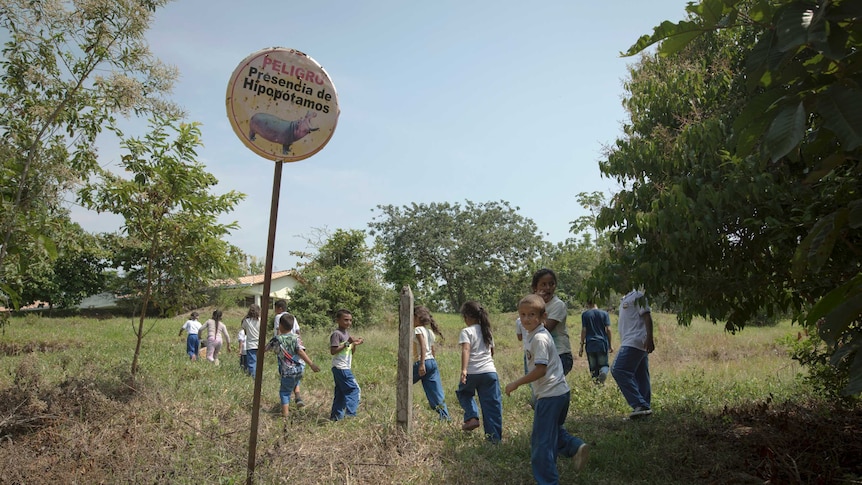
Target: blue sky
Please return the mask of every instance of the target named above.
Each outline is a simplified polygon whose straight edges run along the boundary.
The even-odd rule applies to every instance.
[[[602,191],[609,195],[619,189],[614,181],[601,177],[598,165],[605,147],[619,136],[626,116],[621,104],[627,65],[637,60],[618,55],[662,21],[683,19],[685,0],[560,1],[536,2],[442,0],[433,2],[351,1],[276,2],[272,1],[178,0],[159,11],[148,37],[153,54],[181,71],[172,98],[187,110],[188,120],[201,122],[204,146],[197,154],[220,182],[215,191],[239,190],[248,197],[222,220],[240,223],[229,240],[250,255],[265,257],[275,163],[251,152],[233,132],[225,110],[226,89],[233,70],[250,54],[269,47],[289,47],[306,53],[325,68],[336,88],[341,115],[331,140],[320,152],[307,159],[284,165],[273,267],[277,270],[293,268],[296,262],[290,250],[309,250],[303,236],[312,236],[314,228],[366,230],[376,205],[505,200],[537,224],[547,241],[556,242],[569,238],[569,222],[584,214],[574,197],[581,192]],[[91,231],[111,231],[119,228],[120,219],[73,210],[73,218]],[[99,148],[103,164],[114,165],[121,152],[111,142]]]

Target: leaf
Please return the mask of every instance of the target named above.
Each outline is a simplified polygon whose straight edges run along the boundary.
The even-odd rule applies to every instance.
[[[664,21],[660,25],[655,27],[652,35],[644,35],[624,53],[620,53],[622,57],[629,57],[637,54],[654,44],[668,39],[675,36],[683,35],[690,36],[693,32],[693,35],[684,43],[679,42],[670,44],[669,48],[676,48],[675,52],[683,47],[694,38],[703,33],[706,29],[698,23],[689,21],[682,21],[677,24],[669,21]]]
[[[750,100],[740,114],[734,120],[732,128],[733,137],[732,142],[735,144],[737,155],[743,157],[751,153],[757,141],[761,138],[769,123],[769,110],[786,92],[782,89],[770,89]]]
[[[808,42],[808,30],[803,19],[806,14],[810,14],[811,8],[805,5],[797,3],[792,3],[783,8],[778,15],[776,30],[778,41],[777,47],[782,52],[792,51]]]
[[[834,153],[825,159],[808,175],[804,181],[805,184],[811,184],[816,182],[831,172],[835,168],[843,163],[846,159],[846,154],[838,152],[840,153]]]
[[[782,158],[795,148],[801,141],[804,134],[805,126],[805,111],[802,101],[794,105],[790,104],[781,107],[773,120],[767,133],[765,140],[770,158],[774,162]]]
[[[855,277],[843,285],[832,290],[821,298],[808,313],[805,319],[806,325],[815,326],[819,320],[830,312],[845,299],[847,293],[852,289],[862,287],[862,273],[858,273]]]
[[[825,341],[831,345],[835,345],[839,339],[849,328],[854,321],[859,318],[862,313],[862,286],[856,285],[845,292],[843,301],[826,314],[823,322],[819,330],[821,336]]]
[[[862,145],[862,93],[858,90],[849,88],[839,84],[833,84],[817,96],[817,107],[824,120],[824,125],[836,135],[845,151],[851,151]]]
[[[849,382],[842,392],[846,395],[856,395],[862,392],[862,352],[860,352],[858,347],[854,348],[855,356],[849,370]]]
[[[810,250],[812,239],[809,232],[809,236],[804,238],[797,247],[791,261],[791,273],[794,279],[802,281],[807,276],[808,260],[808,254]]]
[[[665,57],[672,55],[678,52],[692,41],[703,33],[703,31],[692,31],[679,34],[668,38],[662,41],[658,50],[659,55]]]
[[[806,238],[811,240],[808,252],[808,265],[811,273],[818,273],[830,256],[836,241],[847,220],[847,209],[843,208],[822,218],[817,221],[809,234]]]

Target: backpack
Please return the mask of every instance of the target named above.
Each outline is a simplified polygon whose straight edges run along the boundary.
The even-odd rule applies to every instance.
[[[272,338],[268,347],[276,351],[278,359],[279,372],[280,376],[285,377],[297,376],[302,375],[304,368],[302,365],[301,359],[297,354],[297,350],[302,344],[298,336],[294,334],[283,334]]]

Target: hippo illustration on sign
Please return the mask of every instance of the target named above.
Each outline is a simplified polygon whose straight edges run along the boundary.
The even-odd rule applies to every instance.
[[[297,120],[289,121],[267,113],[258,113],[253,115],[250,120],[249,127],[249,140],[254,141],[257,134],[269,141],[282,145],[282,154],[288,154],[291,145],[295,142],[303,138],[311,132],[319,129],[311,126],[311,119],[317,116],[317,113],[309,110],[306,115]]]

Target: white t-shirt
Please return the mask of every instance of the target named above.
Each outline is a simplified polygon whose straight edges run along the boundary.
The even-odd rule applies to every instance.
[[[252,320],[248,318],[243,318],[241,326],[245,333],[246,341],[246,350],[257,350],[259,346],[259,342],[260,320],[258,319]]]
[[[246,352],[246,335],[244,330],[240,329],[238,333],[237,340],[239,344],[240,348],[240,354],[245,356]]]
[[[425,348],[419,350],[425,355],[421,360],[425,360],[434,359],[432,350],[435,339],[433,331],[423,326],[418,326],[414,328],[413,342],[417,347],[419,343],[417,335],[422,335],[424,339]],[[420,360],[418,352],[416,352],[416,361]]]
[[[547,318],[558,322],[554,329],[550,332],[556,347],[558,354],[571,353],[570,341],[566,326],[567,310],[566,304],[555,295],[550,301],[546,303],[545,308],[547,314]]]
[[[493,345],[493,341],[490,347],[486,345],[482,337],[481,328],[479,324],[474,324],[463,329],[459,335],[459,344],[468,343],[470,347],[469,361],[467,367],[467,374],[481,374],[485,373],[496,372],[491,352]]]
[[[274,319],[274,323],[273,334],[274,336],[279,334],[279,322],[280,318],[283,314],[288,312],[282,312],[275,315]],[[297,335],[301,334],[300,333],[300,328],[297,317],[294,314],[294,323],[291,332]]]
[[[194,334],[198,334],[199,331],[202,325],[199,321],[195,320],[187,320],[182,327],[182,330],[184,330],[190,335]]]
[[[620,347],[625,346],[636,348],[640,350],[646,351],[647,330],[642,316],[651,312],[645,297],[644,302],[645,306],[638,305],[637,299],[646,296],[642,291],[634,290],[622,297],[619,309],[618,330],[620,338]]]
[[[351,369],[353,352],[352,351],[353,344],[346,344],[343,350],[332,356],[332,367],[337,369],[346,370]],[[341,345],[341,343],[349,340],[349,334],[347,330],[343,330],[339,328],[332,332],[330,339],[330,347],[337,347]]]
[[[546,374],[542,377],[530,383],[534,396],[538,399],[559,396],[571,391],[564,376],[562,364],[551,335],[543,325],[539,325],[532,333],[527,333],[524,338],[525,348],[525,355],[527,359],[527,372],[532,371],[537,365],[547,365]]]

